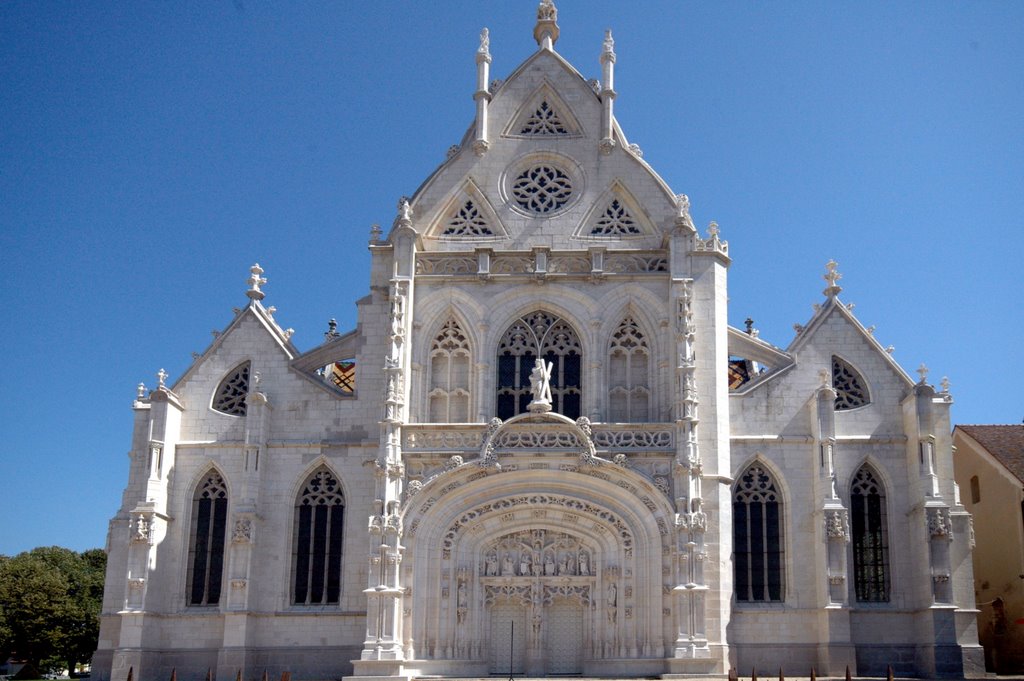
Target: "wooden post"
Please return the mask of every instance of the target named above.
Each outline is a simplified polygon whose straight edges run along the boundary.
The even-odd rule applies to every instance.
[[[291,681],[291,674],[289,671],[285,671],[281,673],[280,681]]]
[[[751,679],[751,681],[757,681],[757,677],[756,668],[752,668]]]
[[[176,676],[176,667],[172,667],[172,672],[170,677],[170,681],[177,681]]]
[[[846,667],[845,676],[845,680],[847,681],[851,681],[851,674],[850,669],[848,664]]]
[[[891,665],[887,665],[887,681],[894,681],[894,673],[892,665],[890,664]]]
[[[785,681],[785,677],[784,676],[782,667],[780,665],[779,672],[779,681]]]
[[[810,674],[810,681],[817,681],[816,671],[814,667],[812,667]]]
[[[130,666],[126,681],[133,681],[133,666]]]

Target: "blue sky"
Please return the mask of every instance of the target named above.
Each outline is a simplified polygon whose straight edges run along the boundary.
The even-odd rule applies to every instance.
[[[161,367],[175,380],[243,303],[248,266],[257,261],[267,270],[267,300],[303,351],[317,345],[331,316],[343,331],[354,326],[354,301],[367,293],[369,225],[390,225],[399,195],[412,194],[473,120],[474,56],[481,27],[491,28],[492,76],[501,79],[533,52],[534,2],[356,3],[140,2],[6,2],[0,5],[0,286],[7,295],[0,378],[0,554],[56,543],[79,550],[101,545],[127,478],[132,397],[140,380],[152,386]],[[1021,423],[1020,378],[1024,168],[1024,2],[649,2],[557,0],[562,37],[555,48],[589,78],[598,76],[602,31],[612,28],[616,42],[616,115],[627,136],[676,192],[687,192],[699,227],[715,219],[731,246],[730,322],[738,327],[750,315],[763,338],[784,348],[822,298],[824,263],[838,260],[845,300],[910,373],[922,362],[951,380],[956,423]]]

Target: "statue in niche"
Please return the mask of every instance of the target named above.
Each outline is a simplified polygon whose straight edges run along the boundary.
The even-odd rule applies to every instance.
[[[546,557],[544,568],[544,574],[547,576],[554,576],[556,573],[556,568],[553,557],[549,552]]]
[[[502,570],[502,576],[515,576],[515,568],[513,559],[511,553],[506,553],[503,563]]]
[[[520,558],[520,576],[529,576],[531,573],[531,554],[527,551],[523,551]]]
[[[607,587],[606,594],[607,615],[609,623],[614,624],[616,620],[617,592],[617,585],[613,582]]]
[[[531,412],[543,413],[550,411],[552,397],[550,383],[554,363],[546,362],[541,358],[537,358],[533,369],[530,374],[532,401],[526,408]]]
[[[540,576],[542,573],[543,567],[539,551],[538,553],[536,550],[533,555],[533,565],[532,574],[535,576]]]
[[[487,555],[484,574],[486,576],[498,576],[498,561],[496,552],[492,551]]]
[[[458,587],[457,594],[457,606],[461,608],[466,607],[467,603],[467,588],[465,582],[461,582]]]
[[[589,557],[586,551],[581,550],[579,554],[578,562],[579,568],[579,574],[583,576],[590,576],[589,563]]]
[[[558,567],[558,575],[566,575],[570,574],[569,569],[569,553],[564,553]]]

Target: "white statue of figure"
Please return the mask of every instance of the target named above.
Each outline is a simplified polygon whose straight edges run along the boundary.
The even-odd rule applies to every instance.
[[[541,358],[537,358],[533,369],[530,374],[531,388],[533,399],[527,408],[532,412],[550,412],[552,397],[550,383],[554,363],[546,362]]]
[[[528,551],[523,551],[520,558],[520,575],[525,576],[529,576],[531,573],[531,556]]]
[[[579,567],[579,571],[580,575],[585,576],[589,576],[590,573],[589,568],[589,559],[588,555],[585,551],[581,551],[579,555],[578,563]]]
[[[467,588],[465,582],[461,582],[458,587],[457,594],[457,607],[466,607],[467,603]]]
[[[487,557],[485,571],[485,576],[498,576],[498,560],[496,554],[492,551]]]
[[[502,572],[502,576],[510,576],[515,575],[515,571],[514,562],[510,553],[506,553],[503,563]]]
[[[545,572],[544,570],[546,576],[551,576],[555,575],[556,567],[553,559],[551,555],[549,554],[546,559],[545,566]]]

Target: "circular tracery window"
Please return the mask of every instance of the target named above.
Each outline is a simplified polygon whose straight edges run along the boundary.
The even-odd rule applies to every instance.
[[[529,168],[522,172],[511,184],[511,195],[520,208],[534,213],[545,214],[558,210],[569,202],[573,189],[571,180],[565,172],[551,165],[541,164]]]

